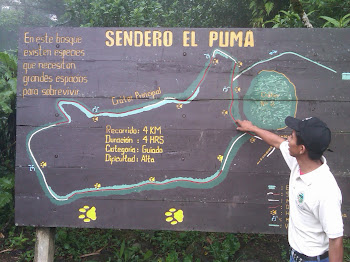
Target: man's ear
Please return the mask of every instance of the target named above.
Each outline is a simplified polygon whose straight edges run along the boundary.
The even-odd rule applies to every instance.
[[[306,151],[306,147],[303,145],[299,145],[300,151],[300,155],[305,153]]]

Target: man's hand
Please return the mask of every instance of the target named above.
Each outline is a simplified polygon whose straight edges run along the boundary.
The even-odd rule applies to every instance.
[[[236,124],[238,125],[237,129],[238,131],[247,132],[252,132],[254,133],[261,138],[268,144],[274,147],[279,148],[280,144],[285,140],[281,137],[269,131],[260,128],[252,124],[250,121],[246,120],[242,120],[236,119]]]
[[[237,119],[236,122],[237,126],[238,124],[237,130],[244,132],[255,132],[253,131],[255,127],[251,122],[247,120],[242,120],[244,121]]]

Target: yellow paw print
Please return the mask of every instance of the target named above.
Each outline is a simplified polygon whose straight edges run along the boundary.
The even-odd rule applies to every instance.
[[[83,221],[87,223],[94,219],[94,222],[97,218],[96,213],[96,208],[94,207],[84,206],[84,207],[79,209],[79,213],[80,212],[84,214],[79,215],[79,219],[83,219]]]
[[[178,104],[176,105],[177,109],[181,109],[183,106],[183,104]]]
[[[177,210],[174,208],[170,208],[169,211],[165,212],[166,220],[168,222],[172,224],[170,225],[177,225],[175,224],[179,223],[183,222],[184,215],[182,210]]]
[[[223,156],[222,155],[218,155],[217,158],[221,163],[223,159]]]

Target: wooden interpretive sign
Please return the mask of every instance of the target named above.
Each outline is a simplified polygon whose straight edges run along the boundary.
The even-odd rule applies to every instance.
[[[171,28],[26,28],[20,32],[17,103],[16,216],[17,225],[85,227],[132,229],[195,230],[205,231],[287,233],[289,209],[288,188],[289,170],[278,149],[270,147],[253,134],[236,131],[235,119],[247,119],[260,127],[271,130],[285,138],[292,132],[283,124],[286,116],[302,118],[316,116],[325,121],[332,131],[332,151],[324,153],[342,191],[343,203],[342,209],[346,234],[350,233],[349,212],[350,156],[348,152],[350,145],[350,29],[191,29]]]

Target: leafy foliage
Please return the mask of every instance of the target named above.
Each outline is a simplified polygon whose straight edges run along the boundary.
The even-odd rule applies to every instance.
[[[227,234],[223,239],[222,241],[213,241],[217,235],[212,235],[207,238],[208,240],[209,246],[205,247],[209,252],[209,253],[213,255],[214,259],[213,261],[217,262],[224,261],[232,261],[233,255],[239,250],[240,246],[240,244],[236,236],[232,234]]]
[[[306,12],[313,12],[313,13],[312,17],[317,27],[321,27],[324,22],[325,21],[321,19],[320,20],[321,16],[326,16],[334,18],[338,20],[346,15],[350,13],[350,0],[301,0],[302,3]]]
[[[85,254],[98,253],[105,257],[105,261],[167,261],[171,262],[180,261],[189,261],[193,262],[202,261],[231,261],[238,250],[240,246],[239,240],[232,234],[218,233],[208,233],[191,231],[187,232],[161,231],[148,231],[126,230],[122,231],[110,230],[88,229],[80,229],[58,228],[56,235],[56,258],[59,259],[79,261]],[[102,257],[99,261],[103,261]]]
[[[273,18],[278,12],[280,10],[288,7],[289,1],[284,0],[280,1],[272,0],[251,0],[249,5],[249,9],[250,9],[252,13],[251,16],[251,25],[254,27],[264,27],[265,23],[266,20],[269,19]]]
[[[335,19],[327,16],[321,16],[319,17],[327,21],[323,26],[324,27],[332,27],[341,28],[350,27],[350,13],[342,17],[338,20]]]
[[[350,0],[306,0],[297,1],[307,14],[307,16],[311,22],[314,27],[338,27],[338,28],[350,26]],[[263,23],[263,26],[276,28],[277,27],[288,27],[292,28],[299,27],[303,27],[300,17],[290,5],[287,9],[281,10],[271,19]]]
[[[4,0],[1,7],[5,6],[8,8],[2,8],[0,15],[0,27],[9,31],[17,31],[20,26],[51,26],[56,24],[56,19],[53,19],[52,15],[56,15],[58,17],[64,14],[64,9],[63,0],[34,0],[18,1]]]
[[[64,7],[63,0],[27,0],[23,1],[13,0],[2,0],[0,6],[0,51],[4,50],[15,49],[17,45],[18,31],[20,27],[45,26],[54,26],[62,23],[60,18],[64,18],[65,9]]]
[[[298,14],[294,12],[289,10],[287,11],[281,10],[279,14],[278,14],[272,19],[268,21],[264,22],[264,27],[270,27],[270,24],[274,25],[271,27],[273,28],[295,28],[302,27],[303,25],[299,15]]]
[[[9,114],[13,112],[11,106],[11,102],[14,98],[16,93],[17,73],[17,60],[15,56],[9,53],[5,52],[0,52],[0,117],[4,118]]]
[[[14,204],[13,202],[14,186],[15,140],[15,130],[16,126],[15,119],[15,106],[17,67],[17,59],[14,55],[4,52],[0,52],[0,224],[4,224],[4,228],[9,225],[13,218]]]
[[[229,1],[215,0],[194,0],[190,1],[182,0],[142,0],[138,1],[128,0],[95,0],[91,1],[83,0],[66,0],[67,11],[70,15],[71,19],[70,25],[77,26],[111,26],[128,27],[132,26],[156,27],[160,26],[165,27],[249,27],[249,15],[247,2],[242,0],[233,2]]]

